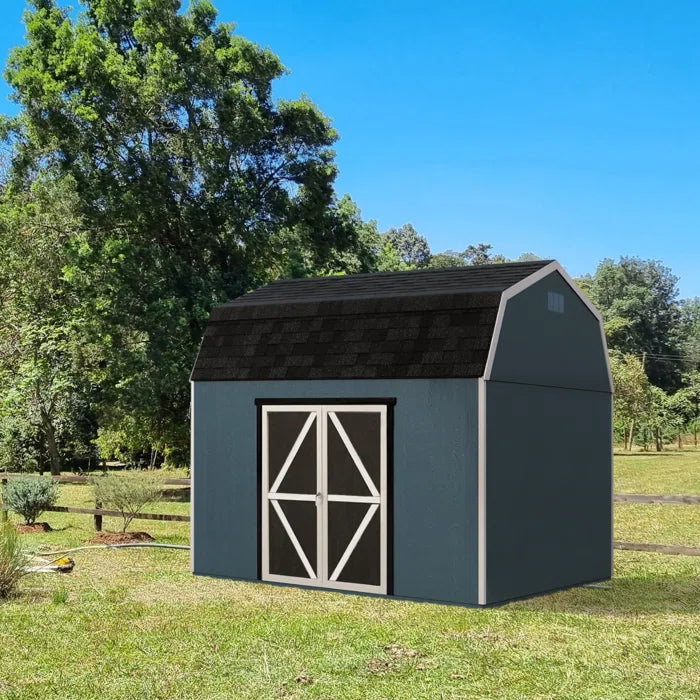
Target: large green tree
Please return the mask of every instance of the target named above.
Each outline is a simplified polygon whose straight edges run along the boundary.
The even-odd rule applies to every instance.
[[[41,468],[46,458],[53,473],[60,472],[63,455],[88,452],[94,421],[91,405],[89,383],[84,372],[83,351],[74,313],[78,300],[63,276],[69,242],[80,230],[81,222],[75,215],[75,195],[66,178],[58,187],[55,182],[39,179],[21,196],[0,195],[0,248],[3,252],[0,274],[0,460],[9,468],[32,466]]]
[[[62,277],[71,294],[72,336],[81,335],[87,374],[98,388],[101,430],[118,432],[127,424],[158,449],[187,445],[188,373],[211,306],[279,275],[371,268],[377,245],[348,201],[336,199],[333,188],[336,171],[332,146],[337,136],[328,120],[309,99],[273,100],[272,84],[286,72],[277,55],[237,35],[232,24],[220,23],[210,1],[196,0],[182,13],[179,0],[86,0],[76,16],[53,0],[32,0],[25,15],[26,43],[12,51],[5,74],[21,112],[2,122],[2,135],[12,151],[4,189],[8,198],[22,197],[37,180],[70,181],[79,227],[67,238]],[[299,260],[289,262],[292,248]]]
[[[395,250],[400,261],[399,267],[405,269],[421,268],[427,266],[431,257],[430,247],[426,238],[420,234],[409,222],[398,228],[391,228],[382,235],[384,245],[388,244]]]
[[[685,366],[691,371],[700,370],[700,297],[692,298],[681,300],[680,305],[680,322],[678,326],[678,343],[683,353],[683,361]]]
[[[603,316],[609,348],[645,359],[645,368],[652,382],[667,391],[680,386],[681,366],[677,361],[680,349],[677,331],[680,315],[678,300],[677,279],[668,268],[658,261],[641,259],[633,257],[623,257],[617,262],[610,259],[603,260],[592,277],[584,280],[584,289]]]

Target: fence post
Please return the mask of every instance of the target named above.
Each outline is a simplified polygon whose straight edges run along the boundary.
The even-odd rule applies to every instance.
[[[102,514],[94,514],[94,524],[96,532],[102,532],[102,524],[103,518]],[[100,500],[96,499],[95,502],[95,509],[102,509],[102,504]]]
[[[5,500],[6,486],[8,481],[6,477],[3,477],[0,481],[0,500],[2,503],[2,507],[0,510],[0,522],[7,522],[8,518],[8,513],[5,507],[6,505]]]

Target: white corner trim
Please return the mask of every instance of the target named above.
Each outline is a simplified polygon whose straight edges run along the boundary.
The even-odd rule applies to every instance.
[[[610,491],[610,510],[611,532],[611,556],[610,560],[611,564],[610,576],[611,580],[614,576],[614,501],[614,437],[613,433],[614,399],[614,395],[610,394],[610,415],[611,419],[610,432],[610,466],[611,470]]]
[[[486,431],[486,387],[484,378],[478,378],[478,495],[477,500],[478,508],[478,605],[486,605],[486,567],[487,563],[486,554]]]
[[[190,403],[190,572],[194,574],[194,549],[195,545],[194,530],[195,525],[194,508],[194,476],[195,478],[194,446],[195,404],[195,400],[194,396],[195,388],[194,382],[190,381],[191,400]]]
[[[609,383],[610,391],[614,393],[614,388],[610,366],[605,335],[603,318],[600,313],[561,265],[557,262],[553,261],[502,292],[496,319],[483,376],[483,380],[490,380],[506,307],[507,301],[554,272],[558,272],[565,281],[598,321]]]

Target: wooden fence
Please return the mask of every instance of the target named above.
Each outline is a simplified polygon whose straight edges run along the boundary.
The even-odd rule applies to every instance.
[[[658,504],[691,505],[700,505],[700,496],[690,495],[664,495],[630,494],[614,494],[614,501],[619,502],[651,503]],[[625,550],[646,551],[694,556],[700,556],[700,548],[684,546],[676,546],[646,543],[637,543],[614,541],[615,549]],[[119,511],[101,509],[101,504],[96,503],[94,508],[89,508],[54,506],[44,509],[49,512],[71,513],[93,515],[96,531],[102,531],[102,520],[104,516],[122,516]],[[143,513],[135,516],[135,519],[182,522],[190,522],[190,515],[183,515]],[[61,475],[50,477],[55,481],[62,483],[84,484],[90,483],[91,477],[83,475]],[[10,478],[39,477],[35,474],[23,474],[0,472],[0,486],[2,490]],[[184,478],[163,479],[164,485],[185,486],[191,486],[191,480]],[[0,520],[7,520],[7,507],[0,503]]]
[[[103,516],[121,517],[121,512],[114,510],[106,510],[102,508],[100,502],[95,502],[95,508],[89,508],[58,506],[46,507],[45,512],[55,512],[93,515],[96,532],[102,531]],[[190,515],[183,515],[155,513],[140,513],[133,519],[181,522],[190,522]],[[63,475],[57,476],[51,475],[52,479],[59,483],[84,484],[90,483],[92,477],[84,475]],[[2,493],[9,479],[33,477],[40,478],[38,474],[24,474],[0,472],[0,493]],[[163,485],[191,486],[191,480],[184,478],[163,479]],[[0,520],[7,521],[7,507],[0,503]]]

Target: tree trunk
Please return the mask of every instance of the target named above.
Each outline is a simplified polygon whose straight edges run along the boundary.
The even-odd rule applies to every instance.
[[[634,433],[635,425],[635,420],[636,419],[632,418],[630,426],[629,435],[629,444],[628,451],[631,451],[632,449]]]
[[[681,450],[682,450],[682,435],[680,427],[678,430],[678,449]]]
[[[657,428],[655,428],[654,433],[656,445],[656,451],[661,453],[662,449],[662,443],[660,434],[660,430]]]
[[[60,475],[61,471],[61,460],[57,445],[53,423],[47,413],[43,410],[41,410],[41,418],[48,449],[50,462],[51,475]]]

